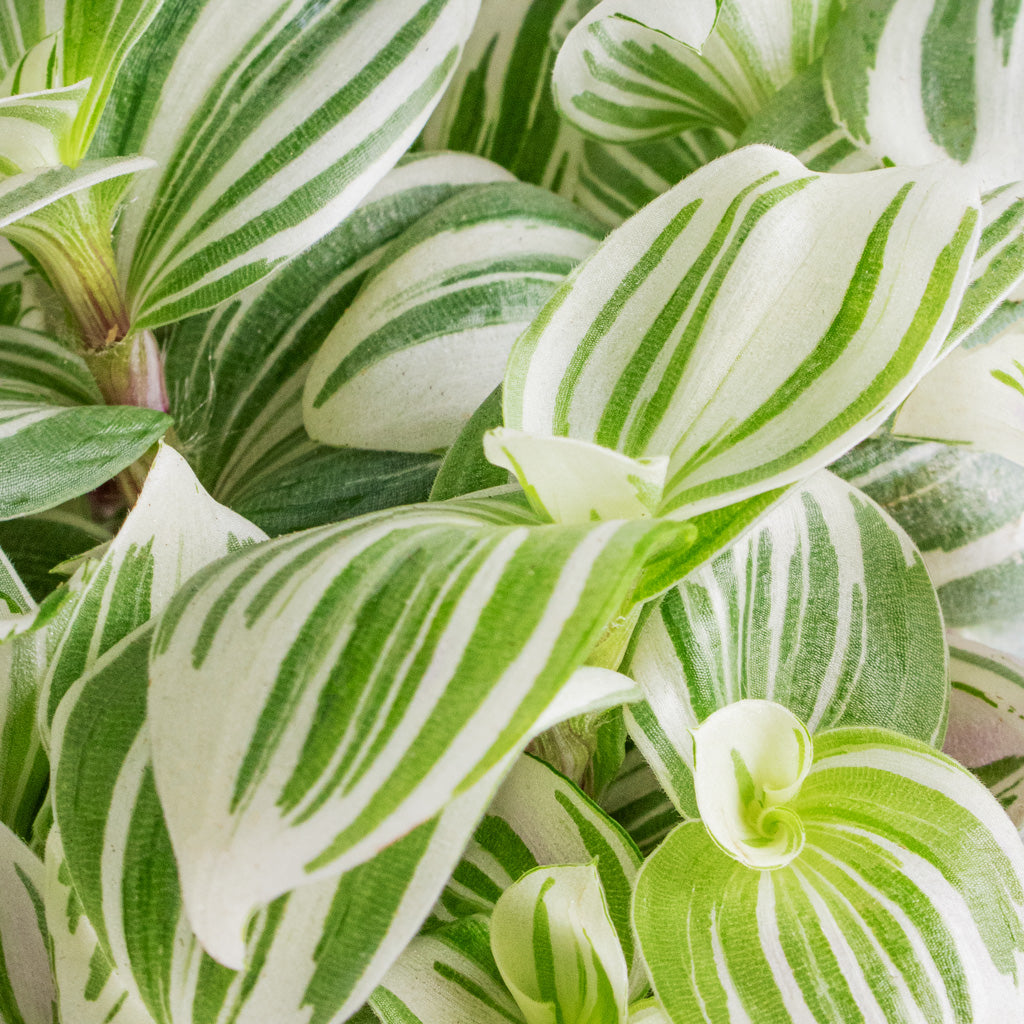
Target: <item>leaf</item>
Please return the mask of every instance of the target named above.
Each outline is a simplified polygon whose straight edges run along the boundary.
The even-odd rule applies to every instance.
[[[966,770],[922,743],[882,730],[851,728],[816,734],[812,769],[787,808],[800,819],[806,837],[803,850],[787,867],[774,870],[748,869],[718,848],[701,822],[681,824],[647,860],[638,879],[633,919],[656,993],[671,1019],[794,1021],[875,1018],[919,1024],[984,1020],[1019,1014],[1024,1001],[1021,989],[1024,855],[1019,838],[1001,808]]]
[[[1014,327],[986,344],[966,350],[961,348],[952,352],[928,373],[900,408],[892,427],[895,436],[907,439],[932,440],[964,446],[972,446],[998,454],[1020,465],[1024,465],[1024,328]]]
[[[0,136],[0,179],[61,164],[75,120],[88,91],[88,82],[79,81],[76,85],[26,93],[0,99],[0,126],[3,130]]]
[[[430,501],[441,501],[496,487],[509,486],[510,478],[506,471],[487,460],[484,450],[484,436],[489,431],[502,425],[502,397],[500,384],[478,407],[447,451],[436,476],[430,494]]]
[[[90,567],[49,663],[41,696],[40,729],[47,736],[60,701],[74,683],[111,647],[165,608],[173,596],[193,574],[221,556],[265,539],[265,534],[243,518],[213,501],[201,488],[184,459],[170,447],[161,444],[136,503],[99,562]]]
[[[751,146],[697,171],[618,229],[555,295],[512,350],[504,386],[504,426],[535,434],[573,437],[615,449],[633,458],[670,455],[670,466],[661,513],[683,518],[716,509],[802,479],[872,431],[924,373],[951,327],[974,258],[977,212],[973,201],[940,170],[813,176],[790,156]]]
[[[636,746],[627,750],[619,773],[601,796],[601,805],[626,831],[644,856],[649,855],[681,820],[680,814]]]
[[[85,155],[124,59],[153,19],[165,0],[65,0],[63,35],[63,71],[66,81],[90,80],[88,95],[76,119],[74,133],[67,145],[65,162],[73,165]]]
[[[199,5],[168,5],[150,28],[148,46],[137,51],[139,62],[158,53],[161,75],[131,60],[125,100],[104,129],[103,150],[119,139],[121,152],[139,149],[164,168],[161,175],[138,181],[120,228],[119,261],[135,328],[154,327],[212,307],[252,284],[332,230],[380,180],[415,137],[449,79],[476,14],[479,0],[408,0],[354,7],[342,1],[261,0],[242,9],[230,0],[211,0]]]
[[[1024,178],[1024,165],[1012,126],[1019,119],[1015,86],[1022,60],[1019,8],[985,0],[969,4],[923,3],[912,0],[870,0],[848,6],[830,35],[824,61],[825,89],[836,117],[853,139],[878,157],[905,166],[953,160],[976,171],[983,190]]]
[[[49,509],[99,486],[137,459],[164,433],[171,421],[165,414],[143,408],[95,405],[99,395],[82,361],[47,336],[21,328],[0,327],[0,476],[0,519],[8,519]]]
[[[423,217],[389,247],[314,359],[305,386],[303,409],[306,428],[314,439],[330,444],[365,448],[425,452],[449,446],[480,403],[501,381],[510,348],[566,275],[594,249],[602,233],[598,225],[570,204],[537,187],[518,183],[497,183],[462,192]]]
[[[271,1008],[280,1024],[344,1020],[363,1003],[390,964],[419,929],[497,782],[497,770],[484,778],[442,812],[342,877],[311,883],[260,908],[248,927],[244,970],[233,972],[205,954],[185,916],[175,858],[154,784],[146,725],[147,657],[154,626],[150,622],[114,648],[74,688],[55,721],[55,810],[66,852],[66,870],[97,937],[101,952],[115,968],[121,984],[162,1024],[207,1024],[212,1018],[262,1024]]]
[[[580,137],[558,114],[552,97],[551,74],[558,48],[569,30],[592,0],[549,0],[539,3],[528,0],[482,0],[479,14],[453,79],[422,132],[422,143],[427,150],[451,149],[479,154],[507,168],[521,181],[537,184],[566,196],[570,195],[579,156]]]
[[[584,528],[537,527],[519,504],[490,502],[410,507],[280,539],[224,561],[183,588],[163,619],[151,663],[150,723],[155,777],[176,853],[190,919],[207,948],[227,962],[238,962],[241,929],[252,910],[282,892],[356,865],[431,816],[531,738],[538,717],[584,659],[625,598],[649,551],[678,538],[675,524],[617,523]],[[635,692],[631,681],[602,672],[561,708],[564,717],[613,705]]]
[[[950,722],[943,751],[971,769],[989,789],[1019,830],[1024,826],[1024,719],[1020,709],[1024,678],[1024,663],[977,644],[960,641],[950,651]]]
[[[15,1024],[51,1024],[54,1019],[54,993],[48,953],[48,935],[43,915],[42,894],[44,883],[43,863],[5,826],[0,823],[0,1017]]]
[[[5,0],[0,9],[0,21],[6,29],[0,38],[0,69],[5,73],[28,51],[59,26],[62,5],[42,0]]]
[[[500,897],[491,916],[490,941],[496,965],[528,1024],[554,1024],[563,1020],[575,1021],[598,1020],[612,1024],[624,1024],[627,998],[627,974],[624,956],[611,922],[596,867],[592,864],[585,866],[556,866],[533,869],[513,884]]]
[[[508,178],[507,172],[480,158],[454,154],[434,154],[401,161],[342,224],[277,272],[222,309],[184,321],[171,327],[164,348],[169,400],[183,448],[203,485],[215,496],[274,533],[331,522],[381,507],[381,501],[399,505],[422,497],[436,466],[436,458],[341,452],[311,442],[301,421],[301,388],[311,360],[390,241],[440,203],[467,187]]]
[[[749,119],[772,94],[821,55],[832,20],[842,5],[825,0],[765,0],[749,3],[704,1],[700,6],[671,4],[653,5],[627,0],[605,0],[573,30],[561,51],[555,69],[555,94],[563,114],[585,133],[610,142],[640,141],[696,128],[723,128],[736,137]]]
[[[630,733],[681,812],[693,815],[689,732],[718,710],[746,698],[767,699],[787,708],[813,731],[853,725],[885,727],[938,746],[945,731],[948,687],[943,619],[921,555],[904,532],[868,498],[829,473],[819,473],[768,513],[751,532],[671,589],[635,634],[622,669],[641,685],[647,702],[625,710]]]
[[[937,444],[911,444],[883,435],[864,442],[836,464],[834,470],[877,501],[906,529],[922,553],[927,568],[938,593],[947,626],[974,631],[979,639],[994,646],[1018,643],[1024,627],[1024,536],[1020,527],[1024,496],[1024,471],[998,456]],[[991,634],[984,640],[979,631]],[[1024,657],[1023,647],[1016,656]]]

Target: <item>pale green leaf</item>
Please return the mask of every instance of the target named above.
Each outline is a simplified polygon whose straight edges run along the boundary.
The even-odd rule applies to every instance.
[[[882,1020],[913,1024],[954,1024],[1017,1019],[1024,1010],[1024,847],[1005,813],[977,780],[956,763],[923,744],[884,730],[850,728],[816,734],[812,769],[788,807],[805,831],[804,849],[785,867],[770,871],[747,868],[717,847],[701,822],[681,824],[647,860],[637,883],[633,919],[656,993],[671,1019],[771,1024],[817,1020]]]
[[[88,91],[88,81],[74,85],[42,91],[34,91],[0,99],[0,179],[45,168],[52,168],[62,163],[75,120]]]
[[[569,272],[596,247],[602,233],[598,225],[570,204],[537,187],[518,183],[500,183],[461,192],[422,218],[389,247],[313,361],[305,387],[303,409],[306,428],[314,439],[333,445],[420,452],[441,449],[452,443],[477,406],[500,383],[511,346]]]
[[[601,807],[625,829],[643,855],[649,855],[681,820],[680,814],[638,748],[634,746],[627,750],[619,772],[601,796]]]
[[[660,512],[682,517],[717,509],[801,479],[871,432],[922,377],[946,337],[964,292],[977,244],[977,200],[969,186],[937,170],[892,170],[846,175],[813,175],[791,157],[762,147],[747,147],[696,172],[619,228],[555,295],[512,350],[504,386],[505,427],[596,442],[633,457],[670,456],[669,476]]]
[[[60,28],[63,16],[63,0],[5,0],[0,7],[0,23],[5,27],[0,36],[0,70],[5,74],[28,52],[46,37]]]

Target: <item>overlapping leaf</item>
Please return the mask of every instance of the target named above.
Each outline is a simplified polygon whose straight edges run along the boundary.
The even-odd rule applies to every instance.
[[[239,6],[229,0],[213,0],[199,5],[166,5],[128,61],[121,101],[101,127],[102,152],[143,152],[157,161],[163,172],[138,183],[120,230],[120,265],[136,327],[152,327],[212,307],[256,281],[330,231],[358,204],[413,140],[450,77],[477,12],[478,0],[401,0],[383,5],[293,0],[282,5],[270,0]]]
[[[222,555],[266,538],[261,530],[211,499],[202,489],[182,457],[169,446],[160,447],[140,495],[126,521],[97,564],[91,564],[47,668],[39,710],[40,730],[46,737],[60,701],[74,683],[110,648],[152,617],[160,613],[187,578]]]
[[[501,382],[510,347],[568,273],[595,248],[602,234],[600,227],[568,202],[534,186],[514,183],[479,187],[448,200],[419,221],[391,245],[313,361],[306,383],[303,407],[306,427],[315,439],[337,445],[419,452],[448,447],[482,400]]]
[[[422,499],[436,468],[436,458],[396,453],[342,452],[311,442],[301,421],[301,392],[309,362],[354,297],[366,275],[391,241],[434,207],[462,189],[497,180],[510,180],[507,172],[487,161],[458,154],[434,154],[404,161],[389,173],[350,217],[301,256],[221,310],[184,321],[170,330],[165,349],[169,400],[182,446],[202,483],[216,497],[275,534]]]
[[[1016,1019],[1024,1007],[1024,856],[1017,833],[999,805],[965,769],[923,744],[884,730],[849,728],[820,733],[813,739],[814,761],[798,792],[784,797],[779,813],[802,831],[803,845],[786,866],[767,871],[748,868],[724,851],[701,822],[682,824],[646,862],[637,884],[633,917],[656,992],[672,1020],[779,1021],[878,1019],[920,1024],[962,1024],[982,1020]],[[773,774],[744,777],[744,812],[752,823],[769,807],[769,791],[777,782]],[[750,702],[752,718],[761,719],[759,702]]]
[[[4,31],[0,36],[0,71],[6,73],[29,50],[59,28],[63,4],[45,0],[5,0],[0,9],[0,21],[4,26]]]
[[[1024,26],[1018,7],[987,0],[962,5],[915,0],[872,0],[849,5],[831,33],[825,57],[826,88],[835,116],[854,140],[879,157],[907,166],[946,160],[968,165],[976,171],[986,190],[1024,178],[1024,156],[1018,131],[1020,83],[1024,68]]]
[[[185,586],[164,617],[150,669],[154,773],[178,860],[190,919],[207,948],[236,963],[242,927],[253,908],[294,887],[354,866],[423,821],[526,742],[539,716],[634,590],[645,560],[660,546],[686,542],[690,530],[670,523],[611,523],[577,528],[539,527],[519,502],[419,505],[281,539],[230,559]],[[615,674],[592,669],[595,710],[636,691]],[[584,702],[564,715],[591,710]]]
[[[1019,527],[1024,500],[1024,471],[1000,457],[946,445],[899,442],[886,435],[866,441],[836,464],[835,471],[871,496],[901,524],[921,551],[942,606],[946,625],[971,632],[984,642],[1024,657],[1021,641],[1024,622],[1024,538]]]
[[[638,141],[697,128],[723,128],[736,137],[767,98],[820,55],[839,4],[826,0],[758,0],[746,2],[704,0],[702,4],[640,3],[635,0],[604,0],[573,30],[562,49],[555,70],[555,93],[562,113],[587,134],[609,141]]]
[[[170,418],[154,410],[98,405],[99,395],[83,363],[55,340],[23,328],[4,327],[0,329],[0,497],[0,518],[11,518],[51,508],[100,485],[143,454],[166,431]]]
[[[800,479],[870,432],[922,376],[945,339],[964,292],[977,244],[977,203],[969,186],[936,169],[814,176],[790,156],[752,146],[727,156],[692,175],[618,229],[553,298],[513,349],[504,386],[505,425],[531,434],[575,437],[637,456],[670,455],[669,474],[660,510],[681,516],[712,510]]]

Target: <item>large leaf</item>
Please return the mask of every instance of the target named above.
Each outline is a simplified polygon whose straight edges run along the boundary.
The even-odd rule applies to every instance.
[[[103,129],[103,151],[120,141],[120,152],[141,150],[160,164],[163,173],[139,182],[121,225],[119,261],[136,327],[152,327],[212,307],[268,274],[278,264],[309,247],[350,213],[414,139],[449,78],[474,21],[479,0],[398,0],[384,4],[307,0],[262,0],[240,7],[231,0],[210,0],[201,4],[167,4],[129,61],[124,100]]]
[[[936,168],[910,172],[896,169],[850,175],[813,175],[787,154],[750,146],[699,170],[620,227],[557,293],[513,348],[504,385],[505,426],[536,435],[575,438],[619,450],[630,457],[668,455],[671,463],[660,511],[683,517],[718,508],[806,477],[874,429],[922,376],[945,339],[964,292],[976,248],[978,202],[970,187]],[[555,443],[539,462],[562,457]]]
[[[698,776],[711,772],[702,806],[712,821],[681,824],[646,862],[637,883],[633,919],[656,992],[672,1021],[777,1022],[884,1020],[918,1024],[957,1024],[1018,1018],[1024,1009],[1024,847],[1001,807],[969,772],[926,745],[884,730],[850,728],[809,735],[796,718],[775,705],[775,714],[789,718],[771,735],[763,702],[747,701],[719,711],[698,730]],[[741,837],[772,843],[784,833],[798,838],[783,867],[750,868],[729,853]],[[814,759],[802,783],[781,772],[778,746],[799,740]],[[709,762],[701,761],[701,730],[725,731],[709,749]]]
[[[616,523],[576,528],[538,526],[520,503],[489,502],[417,506],[287,537],[229,559],[187,584],[166,613],[153,653],[150,698],[154,772],[178,861],[190,920],[207,947],[229,962],[237,960],[242,927],[252,910],[291,888],[353,867],[434,814],[527,740],[541,714],[630,595],[652,548],[684,541],[689,530],[670,523]],[[625,699],[622,677],[597,669],[587,671],[596,708]],[[565,708],[566,717],[589,707]]]
[[[1024,506],[1024,470],[997,456],[939,444],[911,444],[883,435],[865,442],[837,463],[834,470],[877,501],[901,524],[921,551],[938,594],[947,626],[989,634],[983,641],[1024,655],[1024,536],[1020,529],[1021,510]]]
[[[501,381],[511,346],[568,273],[596,247],[603,231],[570,203],[530,184],[500,183],[473,189],[448,200],[419,221],[390,246],[313,361],[304,393],[304,420],[313,438],[334,445],[422,452],[450,445],[478,405]]]
[[[879,158],[910,166],[950,159],[975,169],[984,189],[1024,178],[1024,156],[1016,129],[1020,115],[1018,82],[1024,66],[1024,26],[1018,7],[993,0],[951,4],[940,0],[868,0],[849,5],[831,34],[825,57],[826,88],[835,114],[852,138]]]
[[[165,432],[171,421],[166,415],[149,409],[98,405],[99,395],[83,362],[51,338],[22,328],[0,327],[0,520],[49,509],[99,486],[142,455]]]
[[[49,662],[40,702],[40,730],[46,737],[58,705],[71,686],[111,647],[166,607],[175,593],[195,572],[225,554],[266,538],[263,532],[235,513],[213,501],[200,486],[183,458],[173,448],[161,446],[152,464],[138,500],[97,564],[90,564],[56,648]]]
[[[437,465],[433,457],[339,451],[310,442],[301,419],[301,391],[310,361],[358,291],[360,285],[387,245],[420,217],[462,189],[497,180],[510,180],[507,172],[486,160],[455,154],[434,154],[404,161],[382,180],[352,215],[309,250],[220,310],[184,321],[171,329],[165,345],[168,394],[179,438],[200,480],[217,499],[233,506],[273,534],[315,525],[422,498]]]
[[[13,1024],[52,1024],[54,1018],[54,991],[50,968],[47,931],[42,900],[45,878],[43,863],[5,826],[0,823],[0,1019]]]
[[[66,872],[97,935],[101,952],[116,968],[121,984],[141,1000],[160,1024],[206,1024],[222,1020],[262,1024],[271,1008],[279,1024],[300,1024],[309,1020],[342,1021],[358,1008],[420,926],[440,892],[507,762],[502,762],[440,813],[342,877],[307,884],[259,909],[246,933],[245,968],[236,972],[214,961],[202,950],[185,914],[174,853],[154,786],[146,724],[147,658],[153,626],[145,626],[111,651],[73,690],[55,723],[55,811],[66,854]],[[542,727],[563,713],[549,705],[538,725]]]
[[[735,136],[768,97],[819,56],[839,3],[827,0],[704,0],[701,4],[647,3],[634,0],[605,0],[573,29],[562,49],[555,68],[555,94],[561,110],[578,128],[599,139],[620,142],[654,138],[696,128],[724,128]]]

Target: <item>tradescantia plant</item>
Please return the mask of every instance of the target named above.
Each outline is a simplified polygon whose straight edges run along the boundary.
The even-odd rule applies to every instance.
[[[1024,21],[1004,4],[945,5],[926,0],[286,0],[1,0],[0,18],[0,1024],[498,1024],[732,1024],[736,1022],[990,1024],[1024,1017],[1024,647],[1021,288],[1024,280],[1024,157],[1016,103]]]

